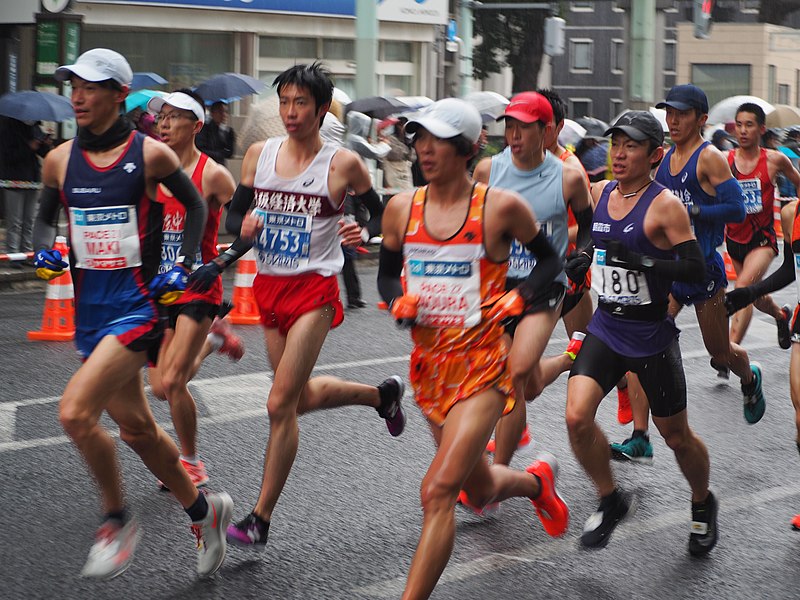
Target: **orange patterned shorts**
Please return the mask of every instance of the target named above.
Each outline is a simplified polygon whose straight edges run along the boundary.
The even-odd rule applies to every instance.
[[[457,352],[438,352],[415,346],[412,352],[410,362],[410,381],[414,390],[416,401],[427,419],[438,426],[442,426],[449,411],[458,402],[470,398],[487,389],[494,388],[506,396],[505,415],[513,409],[515,402],[510,373],[506,369],[508,350],[501,339],[488,346]]]

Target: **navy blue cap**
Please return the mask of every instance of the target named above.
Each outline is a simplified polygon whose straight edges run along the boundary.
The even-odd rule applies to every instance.
[[[685,110],[694,109],[698,110],[702,114],[707,114],[709,111],[708,101],[705,92],[697,86],[690,84],[683,84],[672,87],[667,95],[665,101],[658,103],[655,108],[664,108],[671,107],[681,111]]]

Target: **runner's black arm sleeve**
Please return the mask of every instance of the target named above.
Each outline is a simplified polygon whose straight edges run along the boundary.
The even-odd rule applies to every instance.
[[[784,240],[784,260],[780,267],[765,279],[749,286],[753,293],[753,298],[756,299],[762,296],[784,288],[795,280],[794,255],[790,243]]]
[[[190,271],[206,225],[208,210],[207,205],[200,195],[198,190],[182,169],[178,168],[175,172],[160,180],[163,184],[184,207],[186,211],[183,233],[183,240],[179,255],[184,257],[184,266],[186,266]]]
[[[36,252],[43,249],[49,249],[53,246],[57,232],[58,218],[60,203],[60,194],[58,189],[47,186],[44,186],[40,194],[39,201],[39,208],[34,224],[32,236],[33,244],[33,250]]]
[[[573,212],[578,225],[578,229],[576,239],[576,252],[585,252],[591,257],[594,247],[593,241],[591,235],[591,231],[593,216],[593,211],[591,207],[587,207],[579,212]]]
[[[536,257],[536,263],[529,276],[516,288],[528,306],[535,303],[536,296],[546,290],[563,268],[563,261],[546,237],[544,231],[540,228],[538,234],[524,246]]]
[[[378,290],[383,300],[390,305],[397,298],[404,295],[401,279],[403,264],[403,256],[402,251],[395,251],[387,249],[384,245],[381,245],[379,257],[379,263],[377,279],[377,284]]]
[[[649,268],[660,276],[674,281],[694,283],[699,283],[705,280],[705,261],[698,242],[694,239],[676,245],[673,250],[677,256],[677,260],[646,258],[653,262],[653,266]],[[644,268],[648,266],[643,263]]]
[[[232,198],[228,206],[228,213],[225,224],[226,230],[233,235],[240,235],[243,220],[253,203],[254,197],[254,189],[243,185],[239,184],[236,189]]]
[[[355,200],[362,202],[369,211],[372,218],[380,217],[383,213],[384,207],[379,196],[371,186],[368,190],[361,194],[355,196]]]

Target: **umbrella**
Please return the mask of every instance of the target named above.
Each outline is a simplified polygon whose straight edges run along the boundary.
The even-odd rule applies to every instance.
[[[768,113],[766,117],[766,123],[767,127],[774,127],[783,128],[795,125],[800,125],[800,110],[792,106],[783,104],[776,104],[773,111]]]
[[[664,133],[669,133],[669,128],[666,121],[666,110],[653,107],[649,107],[648,111],[658,120],[661,126]],[[617,122],[624,114],[628,113],[631,109],[626,109],[619,113],[616,117],[609,122],[613,124]]]
[[[245,96],[260,93],[265,87],[264,82],[246,75],[228,72],[216,75],[202,82],[193,90],[204,99],[207,106],[217,102],[223,102],[228,103],[239,100]]]
[[[240,153],[244,154],[249,147],[254,143],[263,141],[268,138],[287,135],[279,111],[279,101],[278,96],[273,94],[265,97],[251,106],[244,124],[237,131],[236,140]]]
[[[412,111],[417,111],[433,103],[433,100],[425,96],[397,96],[393,98]]]
[[[736,111],[741,104],[749,102],[759,105],[763,109],[765,113],[769,113],[775,108],[771,104],[758,97],[746,95],[739,95],[726,98],[720,101],[710,108],[707,122],[710,124],[722,124],[734,121],[735,117]]]
[[[603,138],[605,132],[608,128],[608,124],[599,119],[591,117],[581,117],[574,120],[579,124],[587,131],[584,137]]]
[[[151,87],[151,86],[162,85],[169,82],[161,76],[153,72],[134,72],[130,90],[138,90]]]
[[[0,99],[0,115],[13,118],[22,121],[63,121],[75,117],[70,98],[48,92],[28,91],[4,94]]]
[[[509,102],[509,100],[497,92],[489,91],[480,91],[467,94],[462,99],[473,105],[479,112],[485,121],[493,120],[500,116],[504,111]]]
[[[339,88],[335,87],[333,89],[333,99],[339,102],[342,106],[346,106],[348,104],[352,102],[352,100],[348,94]]]
[[[129,112],[138,108],[142,110],[146,110],[147,104],[150,99],[157,96],[162,97],[167,96],[166,92],[156,90],[142,89],[129,94],[125,100],[125,112]]]
[[[372,96],[355,100],[346,106],[346,112],[355,111],[365,114],[373,118],[382,119],[394,114],[409,110],[409,106],[392,97],[376,96]]]
[[[575,121],[564,118],[564,125],[558,137],[558,142],[562,147],[571,146],[576,147],[578,143],[586,134],[586,129]]]

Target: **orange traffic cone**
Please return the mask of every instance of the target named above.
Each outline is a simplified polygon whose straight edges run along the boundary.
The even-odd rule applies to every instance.
[[[27,332],[28,339],[35,341],[70,341],[74,339],[75,333],[74,289],[70,270],[67,266],[65,274],[49,281],[46,290],[46,295],[41,330]],[[63,260],[69,261],[66,239],[62,236],[58,236],[53,249],[61,251]]]
[[[725,271],[726,277],[728,281],[736,281],[737,275],[735,270],[731,259],[726,249],[722,253],[724,263],[725,267]]]
[[[776,200],[774,203],[774,227],[777,238],[782,239],[783,235],[781,219],[781,202]]]
[[[253,291],[253,284],[257,271],[255,256],[252,249],[238,260],[238,267],[234,282],[233,300],[234,308],[229,314],[230,321],[235,324],[260,324],[260,314]]]

